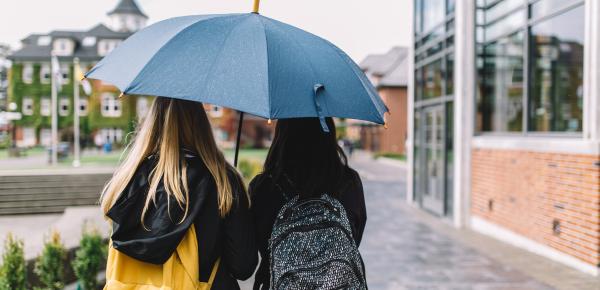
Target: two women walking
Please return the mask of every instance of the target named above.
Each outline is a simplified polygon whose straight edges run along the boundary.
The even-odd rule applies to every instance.
[[[202,105],[196,102],[157,97],[149,114],[139,128],[125,159],[103,191],[102,206],[107,217],[113,224],[107,266],[107,281],[105,289],[240,289],[237,280],[246,280],[254,273],[260,257],[260,265],[255,275],[254,289],[366,289],[364,267],[357,249],[366,223],[366,211],[361,181],[357,173],[348,166],[345,154],[336,141],[335,126],[331,118],[325,118],[329,132],[324,132],[319,118],[282,119],[277,122],[273,144],[268,153],[263,172],[251,181],[248,193],[236,169],[229,165],[216,145],[210,124]]]

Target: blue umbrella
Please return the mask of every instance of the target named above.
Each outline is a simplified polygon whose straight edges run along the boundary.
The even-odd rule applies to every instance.
[[[154,95],[202,102],[231,108],[240,111],[240,124],[238,128],[238,145],[243,112],[270,119],[309,117],[319,117],[324,131],[329,132],[324,117],[352,118],[383,124],[386,107],[373,86],[359,67],[341,50],[326,40],[295,27],[255,13],[176,17],[156,23],[132,35],[92,68],[84,77],[102,80],[115,85],[126,95]]]

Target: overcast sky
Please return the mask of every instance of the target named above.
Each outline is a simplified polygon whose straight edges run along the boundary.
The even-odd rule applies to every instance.
[[[348,53],[356,61],[362,60],[367,54],[384,52],[394,45],[408,46],[409,39],[408,16],[409,18],[408,0],[261,0],[261,14],[294,25],[328,39]],[[100,22],[106,22],[106,13],[116,6],[119,0],[0,0],[0,43],[7,43],[14,47],[18,45],[20,40],[32,33],[44,33],[58,29],[72,29],[83,30],[88,29]],[[136,0],[142,9],[150,18],[150,23],[176,16],[198,14],[250,12],[253,0]]]

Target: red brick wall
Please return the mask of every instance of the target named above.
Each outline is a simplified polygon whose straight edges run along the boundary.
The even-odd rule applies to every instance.
[[[386,114],[386,119],[388,127],[387,129],[381,128],[380,151],[405,154],[405,142],[407,135],[407,89],[404,87],[400,88],[383,88],[378,91],[380,95],[390,110],[390,114]]]
[[[474,149],[472,153],[472,201],[471,206],[472,214],[515,232],[530,239],[558,250],[593,265],[600,265],[600,155],[561,154],[511,150],[485,149]],[[557,222],[561,223],[559,233],[553,232],[553,225]]]

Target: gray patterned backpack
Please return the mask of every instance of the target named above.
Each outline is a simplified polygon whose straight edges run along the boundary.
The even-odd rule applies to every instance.
[[[298,196],[289,197],[284,194],[287,201],[279,212],[275,222],[269,242],[271,274],[271,289],[279,290],[320,289],[367,289],[362,259],[352,236],[351,227],[345,210],[340,201],[324,193],[320,198],[304,199],[300,200]]]

